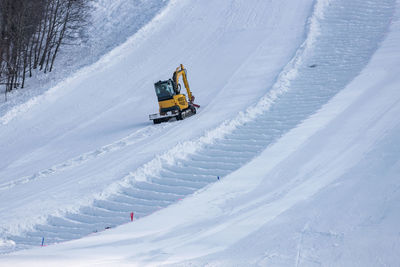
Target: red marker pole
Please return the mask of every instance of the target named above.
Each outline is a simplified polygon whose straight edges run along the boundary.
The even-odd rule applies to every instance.
[[[134,213],[132,211],[130,214],[131,221],[133,221],[133,219]]]

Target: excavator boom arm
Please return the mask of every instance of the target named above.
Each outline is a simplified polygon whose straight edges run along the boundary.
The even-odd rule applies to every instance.
[[[180,76],[182,76],[183,81],[188,95],[188,99],[190,103],[193,101],[193,96],[191,92],[187,78],[187,75],[186,70],[182,64],[180,64],[180,68],[179,66],[174,73],[173,78],[176,86],[178,86]]]

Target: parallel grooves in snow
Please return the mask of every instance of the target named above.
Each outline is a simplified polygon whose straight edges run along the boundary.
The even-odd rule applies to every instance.
[[[33,174],[32,175],[23,177],[6,183],[0,184],[0,191],[9,189],[21,184],[23,184],[43,178],[51,174],[65,170],[69,168],[76,167],[85,163],[88,161],[97,159],[106,153],[122,149],[127,146],[131,146],[137,144],[141,141],[150,136],[161,132],[167,129],[172,126],[168,124],[164,124],[159,127],[154,127],[150,126],[140,129],[121,139],[92,151],[85,153],[69,160]]]
[[[322,1],[317,2],[311,22],[311,28],[305,44],[294,60],[293,70],[296,75],[291,77],[281,76],[277,83],[286,87],[270,105],[262,105],[256,117],[236,126],[232,131],[212,144],[207,144],[183,160],[178,160],[172,165],[163,162],[159,173],[146,177],[148,181],[134,181],[106,199],[94,201],[92,206],[82,207],[79,212],[66,214],[62,217],[50,217],[45,225],[38,225],[31,231],[21,236],[10,236],[9,239],[14,240],[18,249],[40,244],[41,237],[46,237],[46,244],[60,242],[76,238],[122,224],[129,221],[129,212],[135,212],[135,219],[148,215],[181,199],[217,180],[217,176],[223,177],[239,168],[252,159],[269,145],[314,113],[355,77],[367,63],[379,44],[387,27],[394,4],[393,0],[350,1],[346,0]],[[322,15],[321,5],[325,7]]]

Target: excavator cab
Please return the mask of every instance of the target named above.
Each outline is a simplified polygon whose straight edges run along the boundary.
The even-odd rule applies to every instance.
[[[173,97],[176,93],[174,89],[173,82],[171,79],[170,80],[164,81],[160,81],[154,84],[156,93],[158,100],[158,101],[162,101],[170,99],[173,99]]]
[[[160,114],[153,114],[149,115],[149,119],[153,121],[155,125],[156,124],[167,121],[172,118],[176,118],[177,120],[181,120],[188,116],[196,114],[196,108],[201,107],[193,103],[194,97],[191,92],[189,86],[187,79],[187,73],[185,69],[182,64],[176,70],[173,74],[172,79],[167,80],[163,81],[159,81],[154,84],[156,93],[158,100]],[[179,83],[179,79],[181,76],[187,91],[187,96],[180,93],[181,87]]]

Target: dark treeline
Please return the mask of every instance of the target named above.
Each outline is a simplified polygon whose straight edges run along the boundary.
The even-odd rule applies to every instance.
[[[67,40],[73,40],[79,30],[83,27],[88,7],[88,0],[0,0],[0,83],[6,86],[6,93],[14,89],[19,87],[23,88],[27,76],[32,76],[32,70],[37,69],[45,72],[51,72],[58,52],[63,43]]]

